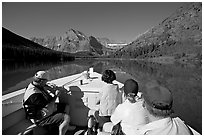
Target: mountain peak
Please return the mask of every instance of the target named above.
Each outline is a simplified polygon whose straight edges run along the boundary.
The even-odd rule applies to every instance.
[[[86,35],[79,31],[72,28],[69,28],[68,31],[65,32],[64,37],[65,38],[70,37],[68,38],[73,40],[75,39],[76,40],[85,40],[89,38],[86,36]]]

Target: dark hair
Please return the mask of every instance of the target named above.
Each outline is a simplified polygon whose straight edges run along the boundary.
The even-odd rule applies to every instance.
[[[151,106],[144,101],[144,103],[143,103],[150,114],[156,117],[163,117],[164,118],[170,116],[173,112],[173,110],[172,109],[164,110],[158,109]]]
[[[138,91],[138,84],[135,80],[131,79],[129,79],[125,81],[124,86],[124,93],[127,98],[131,103],[135,103],[136,102],[135,97],[137,95]]]
[[[102,81],[103,81],[107,83],[112,83],[115,79],[116,81],[116,76],[114,72],[111,70],[105,70],[102,75]]]
[[[134,95],[136,96],[138,92],[138,87],[139,87],[137,82],[136,81],[132,79],[129,79],[125,81],[124,86],[124,91],[125,95],[128,95],[130,93],[136,94]]]

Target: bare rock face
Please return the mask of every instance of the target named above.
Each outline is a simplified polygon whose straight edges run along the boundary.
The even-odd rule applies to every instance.
[[[89,52],[91,55],[95,55],[100,56],[108,54],[106,49],[107,49],[104,45],[99,42],[95,37],[91,36],[89,37],[82,33],[82,32],[72,29],[70,29],[64,33],[65,34],[59,37],[52,36],[48,36],[44,38],[31,38],[31,40],[43,46],[54,50],[66,52],[73,53],[85,52]]]
[[[89,38],[86,36],[81,32],[77,31],[73,29],[69,29],[68,31],[64,33],[65,34],[59,37],[52,36],[48,36],[44,38],[31,38],[31,40],[39,44],[54,50],[61,51],[65,52],[74,53],[81,51],[89,51],[90,49]]]
[[[164,20],[158,25],[148,30],[148,31],[137,37],[137,39],[122,49],[118,50],[112,57],[136,58],[150,58],[167,56],[171,56],[174,58],[188,57],[195,58],[201,58],[202,52],[202,2],[196,2],[194,3],[187,3],[182,7],[180,8],[169,17]]]

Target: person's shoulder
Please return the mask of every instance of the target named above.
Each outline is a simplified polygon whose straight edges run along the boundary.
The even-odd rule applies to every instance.
[[[168,117],[170,118],[174,121],[176,121],[176,122],[184,124],[184,122],[181,118],[177,117]]]
[[[34,99],[32,98],[37,98],[43,96],[42,94],[37,93],[33,93],[32,96],[31,94],[29,98]]]
[[[35,86],[31,83],[29,83],[26,88],[27,89],[33,88]]]
[[[122,103],[123,104],[119,104],[116,108],[117,112],[123,112],[125,108],[126,108],[124,104]]]
[[[143,100],[140,98],[141,99],[136,99],[135,105],[139,105],[139,106],[143,104]]]
[[[26,92],[32,92],[33,94],[36,93],[41,93],[40,90],[31,83],[30,83],[26,89]]]
[[[119,85],[116,83],[109,83],[108,85],[113,88],[115,88],[119,90]]]
[[[35,92],[35,90],[36,90],[34,85],[30,83],[25,89],[25,92]]]
[[[127,99],[122,103],[117,106],[123,109],[127,108],[127,105],[128,107],[130,103]]]
[[[116,84],[109,83],[105,83],[102,87],[103,89],[108,88],[106,89],[114,88],[118,88],[118,85]]]

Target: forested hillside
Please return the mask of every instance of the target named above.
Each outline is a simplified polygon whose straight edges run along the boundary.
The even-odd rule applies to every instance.
[[[110,57],[119,58],[143,58],[143,59],[163,57],[170,57],[174,59],[193,60],[201,60],[202,56],[202,2],[196,2],[194,3],[187,3],[182,7],[180,8],[169,17],[165,19],[158,25],[150,29],[143,34],[137,37],[137,39],[128,45],[118,51]]]

